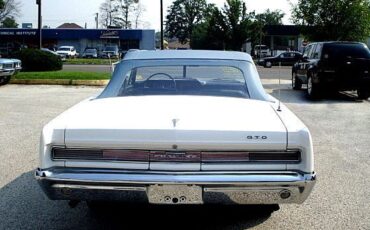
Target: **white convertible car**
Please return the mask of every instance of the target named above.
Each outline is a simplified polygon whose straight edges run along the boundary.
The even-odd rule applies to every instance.
[[[309,130],[290,110],[264,91],[253,61],[249,55],[238,52],[208,51],[129,51],[124,60],[118,64],[110,82],[101,94],[83,101],[60,115],[44,127],[40,147],[40,167],[36,171],[36,178],[48,197],[55,200],[88,201],[117,200],[127,202],[143,202],[155,204],[201,204],[206,203],[229,204],[260,204],[303,203],[309,195],[315,183],[315,177],[312,143]]]

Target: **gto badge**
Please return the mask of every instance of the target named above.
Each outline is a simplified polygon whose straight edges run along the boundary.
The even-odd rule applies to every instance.
[[[247,139],[250,140],[265,140],[269,138],[266,136],[247,136]]]

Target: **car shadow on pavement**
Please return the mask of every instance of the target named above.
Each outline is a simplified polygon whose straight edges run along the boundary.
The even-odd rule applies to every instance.
[[[296,90],[284,88],[279,90],[278,88],[273,88],[275,89],[270,90],[270,94],[274,97],[281,100],[284,103],[310,104],[326,104],[349,103],[358,103],[369,102],[362,100],[358,99],[357,94],[353,92],[328,92],[324,93],[320,99],[316,100],[310,100],[307,96],[305,89],[301,90]]]
[[[110,204],[106,204],[97,210],[92,211],[87,207],[86,202],[81,202],[74,208],[70,208],[67,201],[51,201],[43,194],[34,177],[33,170],[23,174],[8,184],[0,188],[0,229],[125,229],[123,228],[134,229],[148,228],[155,229],[236,229],[244,229],[259,225],[267,220],[271,215],[276,207],[268,206],[164,206],[142,205],[127,205],[118,203]]]
[[[267,220],[271,215],[273,211],[269,206],[222,206],[218,205],[188,206],[167,206],[137,205],[111,204],[103,207],[97,212],[90,212],[93,217],[97,220],[100,226],[108,226],[112,229],[135,228],[172,229],[246,229],[260,224]]]

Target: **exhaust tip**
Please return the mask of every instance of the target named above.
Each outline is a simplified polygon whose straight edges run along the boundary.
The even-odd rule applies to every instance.
[[[291,197],[291,192],[287,190],[284,190],[280,192],[280,197],[283,199],[287,199]]]

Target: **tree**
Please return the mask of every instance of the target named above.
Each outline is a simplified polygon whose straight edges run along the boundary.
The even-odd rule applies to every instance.
[[[262,13],[253,15],[254,19],[252,24],[249,29],[250,33],[249,37],[250,41],[253,45],[254,46],[258,44],[262,43],[262,39],[264,35],[264,30],[265,26],[270,25],[281,25],[283,24],[282,19],[284,18],[285,14],[279,10],[273,11],[271,11],[268,9]]]
[[[298,25],[302,25],[304,35],[306,35],[308,39],[313,41],[328,40],[364,41],[370,34],[370,0],[343,0],[339,1],[327,0],[298,0],[297,4],[292,7],[292,21]]]
[[[139,3],[135,5],[134,8],[133,15],[134,13],[134,28],[136,29],[140,27],[138,26],[142,23],[141,18],[143,14],[146,10],[144,6],[140,3]]]
[[[248,39],[249,35],[248,31],[252,23],[253,14],[247,13],[247,8],[245,3],[241,0],[227,0],[224,6],[221,10],[217,8],[213,8],[211,15],[207,20],[208,21],[202,24],[203,25],[197,27],[196,34],[201,37],[195,38],[196,42],[196,47],[192,46],[194,48],[220,49],[229,50],[240,50],[244,42]],[[202,32],[203,29],[206,32]],[[201,45],[200,47],[197,45]]]
[[[222,23],[225,27],[225,34],[227,35],[226,42],[226,48],[234,50],[240,50],[243,43],[247,40],[249,27],[251,26],[252,21],[251,21],[253,14],[248,14],[246,5],[244,1],[240,0],[227,0],[222,11],[224,22]]]
[[[191,47],[194,49],[201,49],[222,50],[227,48],[225,44],[227,37],[225,31],[226,25],[224,24],[222,12],[218,8],[214,7],[206,21],[196,26],[193,33]]]
[[[16,0],[0,0],[0,23],[7,18],[11,18],[15,19],[18,15],[19,17],[20,9],[20,3]]]
[[[113,0],[104,0],[106,1],[102,3],[100,7],[100,16],[101,14],[100,20],[100,24],[104,27],[106,28],[113,25],[114,19],[116,17],[117,13]]]
[[[9,16],[11,17],[7,17],[2,21],[1,28],[18,28],[18,25],[13,17]]]
[[[206,0],[175,0],[168,10],[168,14],[166,19],[166,32],[169,38],[178,38],[181,43],[185,43],[189,41],[192,37],[193,31],[196,25],[198,25],[202,22],[204,22],[204,20],[209,11],[208,9],[209,5],[207,5]]]
[[[285,14],[281,11],[280,10],[270,11],[268,8],[266,11],[260,14],[255,15],[255,19],[265,26],[266,25],[281,25],[283,24],[282,19],[284,18]]]
[[[0,10],[2,10],[5,6],[5,4],[3,0],[0,0]]]
[[[144,10],[140,3],[136,0],[105,0],[101,5],[100,9],[101,15],[101,23],[103,27],[107,27],[112,26],[128,29],[132,28],[134,22],[134,26],[137,27],[140,21],[140,17],[141,17]]]
[[[132,12],[135,10],[134,5],[135,4],[134,0],[114,0],[115,4],[115,9],[117,13],[116,17],[114,17],[114,24],[125,29],[128,29],[132,27],[131,17],[130,19],[130,17]]]

